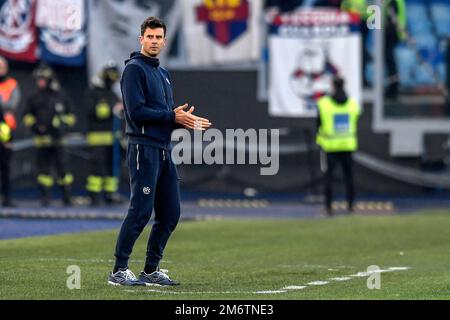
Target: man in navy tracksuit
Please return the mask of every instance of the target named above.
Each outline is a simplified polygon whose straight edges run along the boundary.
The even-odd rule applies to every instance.
[[[129,210],[120,230],[115,251],[116,262],[113,272],[109,275],[108,283],[112,285],[178,285],[158,268],[164,249],[171,234],[177,225],[180,215],[180,201],[177,169],[171,158],[171,134],[174,129],[180,127],[203,130],[211,125],[208,120],[193,115],[194,106],[186,112],[187,104],[174,109],[174,104],[170,77],[168,72],[159,66],[158,56],[165,44],[166,25],[156,17],[150,17],[141,24],[141,52],[134,52],[126,63],[121,82],[127,128],[128,142],[127,156],[130,175],[131,193]],[[135,242],[150,219],[154,207],[155,211],[154,221],[148,242],[145,266],[138,280],[128,267],[128,260]]]

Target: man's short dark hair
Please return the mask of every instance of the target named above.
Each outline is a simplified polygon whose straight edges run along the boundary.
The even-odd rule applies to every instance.
[[[141,36],[144,36],[145,32],[147,29],[148,28],[152,29],[163,28],[164,32],[164,37],[166,34],[166,26],[164,22],[158,18],[156,17],[149,17],[142,23],[141,28]]]

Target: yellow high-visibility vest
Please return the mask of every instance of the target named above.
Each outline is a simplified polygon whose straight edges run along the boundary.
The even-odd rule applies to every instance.
[[[0,125],[0,141],[1,143],[5,143],[9,141],[11,138],[11,130],[7,124],[3,122],[1,122]]]
[[[358,104],[355,99],[348,99],[344,105],[337,104],[334,100],[327,96],[322,98],[318,101],[319,115],[321,120],[321,124],[316,139],[317,144],[326,152],[351,152],[356,151],[358,147],[357,132],[357,124],[360,112]]]

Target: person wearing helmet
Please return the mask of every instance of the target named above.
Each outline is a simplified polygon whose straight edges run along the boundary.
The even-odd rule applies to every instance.
[[[0,101],[1,127],[2,135],[0,143],[0,170],[2,189],[2,206],[5,207],[16,207],[15,206],[11,199],[10,166],[12,151],[12,147],[11,142],[13,138],[12,133],[17,128],[16,117],[17,108],[19,104],[21,95],[17,80],[10,76],[9,75],[9,66],[7,60],[0,56]]]
[[[41,204],[45,207],[49,205],[50,201],[50,192],[54,184],[54,180],[52,174],[52,167],[55,166],[57,177],[57,184],[61,187],[62,191],[64,205],[71,206],[70,190],[73,183],[73,176],[65,169],[65,162],[63,158],[63,146],[61,142],[67,129],[75,124],[76,119],[70,110],[70,104],[68,98],[62,90],[52,68],[46,65],[41,65],[32,73],[38,89],[28,99],[23,120],[24,124],[31,129],[34,134],[34,142],[37,149],[37,166],[38,172],[37,181],[41,191]]]
[[[89,194],[92,206],[96,206],[100,205],[102,194],[104,200],[107,204],[120,203],[121,201],[117,193],[119,182],[118,178],[113,172],[113,153],[115,152],[113,147],[120,135],[120,120],[123,108],[121,101],[113,89],[114,84],[120,79],[120,71],[117,65],[113,62],[109,62],[92,78],[91,85],[86,94],[86,104],[88,111],[88,132],[86,136],[90,151],[90,172],[87,178],[86,188]]]

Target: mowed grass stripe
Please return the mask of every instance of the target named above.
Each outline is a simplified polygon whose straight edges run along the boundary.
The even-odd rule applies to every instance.
[[[171,276],[183,283],[178,288],[160,288],[151,292],[146,288],[141,288],[108,287],[106,281],[110,269],[118,230],[0,241],[0,299],[7,299],[449,299],[450,279],[447,274],[450,269],[450,212],[443,210],[412,215],[382,216],[348,216],[331,219],[279,220],[234,220],[187,222],[181,223],[173,235],[166,250],[164,259],[171,263],[162,263],[161,267],[169,269]],[[369,265],[376,265],[383,269],[391,267],[408,267],[408,270],[381,273],[381,290],[369,290],[366,285],[367,277],[355,277],[346,281],[335,281],[329,279],[349,276],[366,270]],[[130,263],[131,269],[136,273],[141,272],[149,231],[147,227],[136,244]],[[81,290],[68,290],[66,286],[67,277],[66,268],[74,264],[81,268]],[[289,290],[285,293],[257,294],[253,293],[276,291],[289,286],[307,286],[301,290]],[[326,285],[308,286],[311,282],[330,281]],[[161,290],[179,293],[175,294],[162,294]]]

